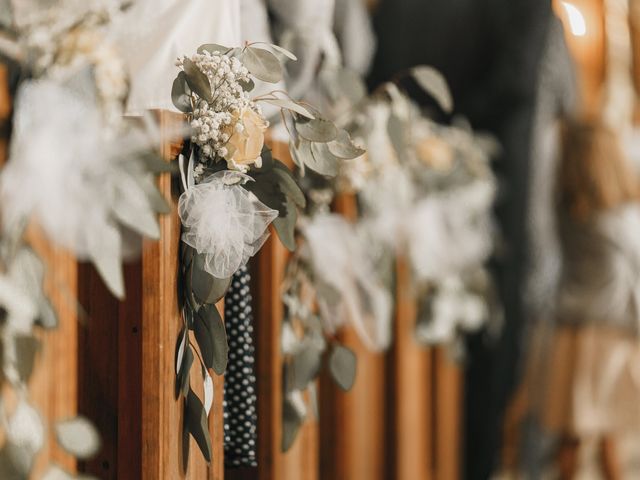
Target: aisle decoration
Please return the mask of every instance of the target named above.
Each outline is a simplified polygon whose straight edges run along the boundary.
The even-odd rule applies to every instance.
[[[497,146],[490,138],[477,135],[460,119],[450,126],[439,125],[414,104],[400,86],[409,77],[425,91],[444,112],[452,111],[453,101],[445,81],[435,69],[419,65],[369,95],[357,77],[334,70],[331,94],[324,97],[327,110],[335,115],[337,124],[358,143],[365,145],[366,151],[338,163],[338,176],[327,179],[311,174],[300,179],[309,202],[300,226],[299,247],[287,267],[283,298],[286,309],[282,332],[282,349],[284,356],[283,450],[290,448],[305,418],[317,408],[315,381],[324,363],[341,388],[348,390],[355,380],[357,358],[347,347],[337,343],[335,333],[341,326],[350,325],[370,351],[383,351],[391,344],[396,263],[400,257],[408,264],[412,275],[409,287],[420,303],[415,338],[425,345],[450,345],[457,354],[463,334],[477,330],[499,316],[489,275],[485,266],[495,241],[491,212],[496,185],[488,163]],[[329,212],[331,202],[340,195],[357,195],[359,216],[352,222]]]
[[[489,163],[498,148],[491,137],[474,133],[464,119],[455,117],[451,125],[438,124],[412,101],[402,87],[409,77],[429,94],[442,112],[451,113],[453,101],[443,76],[432,67],[418,66],[397,76],[394,81],[381,85],[353,118],[352,135],[363,140],[369,153],[366,158],[368,175],[359,194],[362,208],[362,223],[372,229],[372,237],[377,238],[388,255],[402,255],[411,268],[414,293],[420,304],[415,337],[426,345],[443,344],[452,346],[456,352],[461,352],[461,334],[476,331],[491,320],[499,321],[500,312],[496,302],[491,279],[486,266],[497,238],[492,217],[492,208],[497,186]]]
[[[92,261],[111,292],[119,298],[123,298],[122,261],[138,252],[140,242],[138,233],[156,239],[159,233],[156,214],[167,211],[167,205],[155,186],[154,175],[168,168],[152,147],[159,144],[158,131],[148,119],[139,125],[125,122],[122,115],[128,88],[128,76],[108,34],[120,12],[121,2],[60,2],[46,9],[29,8],[28,3],[14,2],[3,12],[0,45],[3,57],[9,59],[21,75],[16,92],[7,162],[0,171],[0,304],[3,394],[0,404],[0,415],[5,439],[0,452],[0,478],[31,479],[33,467],[48,435],[47,428],[50,420],[59,445],[79,460],[89,460],[100,448],[100,436],[86,418],[43,419],[30,402],[28,386],[42,346],[38,330],[55,328],[58,320],[43,290],[46,266],[27,244],[25,228],[32,224],[50,241],[68,250],[79,259]],[[53,463],[44,474],[44,479],[71,479],[76,477]]]
[[[193,435],[206,459],[211,460],[211,445],[206,420],[212,404],[213,390],[209,369],[220,376],[226,369],[228,351],[224,323],[215,305],[227,292],[232,276],[264,245],[271,224],[286,248],[293,251],[296,246],[295,231],[299,208],[305,208],[306,200],[289,167],[274,157],[265,145],[265,135],[269,124],[261,107],[268,105],[277,107],[291,139],[291,151],[298,169],[309,169],[323,175],[335,175],[340,159],[353,157],[361,153],[344,130],[339,129],[308,104],[294,101],[285,91],[279,90],[251,97],[256,81],[276,83],[283,79],[282,61],[296,59],[292,53],[276,45],[264,43],[249,43],[242,47],[231,48],[213,44],[202,45],[195,54],[177,59],[178,72],[171,93],[175,107],[186,114],[192,134],[185,143],[179,162],[183,191],[179,200],[179,212],[183,227],[182,240],[182,304],[184,325],[176,349],[176,394],[185,397],[186,429]],[[197,357],[204,382],[204,394],[202,400],[190,388],[189,373]],[[198,347],[192,344],[190,331]]]

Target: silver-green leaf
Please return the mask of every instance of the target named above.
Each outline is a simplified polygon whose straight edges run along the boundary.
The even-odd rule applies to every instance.
[[[91,422],[83,417],[79,416],[68,420],[58,422],[55,426],[56,437],[59,444],[69,453],[77,458],[82,460],[91,458],[100,450],[101,442],[98,432]]]
[[[342,129],[339,131],[336,139],[328,144],[328,150],[335,156],[344,159],[354,159],[364,154],[365,150],[356,146],[351,139],[347,131]]]
[[[349,391],[352,387],[355,380],[357,359],[355,354],[349,349],[341,345],[334,345],[330,354],[328,362],[328,365],[331,376],[339,387],[345,391]]]
[[[333,123],[327,120],[317,118],[312,120],[303,122],[295,122],[296,130],[301,137],[312,142],[318,142],[325,143],[330,142],[336,139],[338,133],[337,129]]]
[[[270,83],[278,83],[282,78],[283,73],[281,64],[277,57],[271,52],[267,50],[258,48],[248,47],[243,50],[240,58],[242,62],[253,76],[263,81]]]
[[[442,74],[433,67],[425,66],[417,66],[411,69],[411,74],[421,88],[434,99],[445,112],[451,113],[453,109],[453,99],[446,81]]]
[[[208,102],[212,102],[213,98],[211,90],[211,86],[208,77],[198,68],[194,62],[187,58],[183,59],[183,68],[186,76],[186,80],[188,85],[194,93],[195,93],[201,98]]]
[[[265,98],[259,100],[276,106],[282,108],[290,110],[302,116],[311,120],[315,118],[313,114],[307,109],[303,106],[298,103],[288,99],[270,98]]]

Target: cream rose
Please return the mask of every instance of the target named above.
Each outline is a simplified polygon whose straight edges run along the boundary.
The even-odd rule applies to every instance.
[[[248,170],[249,165],[254,164],[260,169],[263,160],[260,155],[264,144],[265,135],[264,134],[268,126],[268,122],[259,114],[251,108],[248,107],[233,115],[233,131],[226,145],[227,152],[224,156],[230,169],[245,171]]]
[[[446,142],[436,137],[429,137],[417,145],[417,152],[418,156],[423,163],[436,170],[444,171],[449,170],[453,165],[454,159],[454,152],[451,146]]]

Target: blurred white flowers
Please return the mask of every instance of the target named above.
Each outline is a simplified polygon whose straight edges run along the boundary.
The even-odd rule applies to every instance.
[[[121,268],[124,249],[121,225],[155,239],[160,231],[154,214],[166,208],[145,162],[144,154],[149,154],[154,138],[147,132],[132,126],[124,130],[112,130],[106,125],[99,106],[90,95],[91,87],[83,84],[75,88],[50,80],[26,81],[18,92],[15,108],[15,128],[10,148],[10,160],[0,176],[0,198],[5,232],[32,215],[52,241],[69,249],[81,259],[93,261],[110,289],[118,297],[125,296]]]
[[[303,231],[308,244],[309,255],[318,291],[318,303],[325,328],[331,332],[348,323],[352,325],[364,343],[374,351],[383,350],[389,346],[391,338],[392,302],[390,293],[379,280],[367,248],[354,227],[341,216],[333,214],[317,214],[304,227]],[[326,290],[335,292],[337,298],[328,298]],[[322,284],[328,287],[323,289]]]
[[[198,184],[190,187],[179,198],[179,213],[184,229],[182,240],[205,256],[205,270],[216,278],[228,278],[249,260],[263,245],[269,234],[267,228],[278,215],[278,211],[268,207],[258,200],[256,196],[241,185],[254,179],[242,173],[228,170],[224,170],[208,176]]]

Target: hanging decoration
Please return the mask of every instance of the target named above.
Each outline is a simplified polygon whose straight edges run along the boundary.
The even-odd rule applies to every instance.
[[[0,450],[0,478],[31,479],[33,467],[44,444],[50,421],[59,446],[80,460],[89,459],[100,450],[100,436],[89,421],[82,417],[55,419],[42,418],[30,401],[28,385],[43,345],[38,330],[56,328],[58,319],[43,290],[46,267],[25,239],[25,228],[35,223],[47,240],[68,250],[79,259],[93,262],[110,291],[119,298],[123,298],[122,261],[138,252],[139,234],[155,239],[160,234],[155,214],[167,211],[168,206],[155,186],[154,175],[169,168],[153,148],[160,141],[157,129],[149,119],[135,124],[127,122],[122,116],[129,84],[126,70],[111,40],[110,33],[121,12],[121,2],[59,2],[47,8],[36,8],[29,2],[10,2],[3,12],[1,54],[12,61],[20,75],[15,98],[7,161],[0,171],[0,337],[3,391],[0,412],[4,441]],[[44,479],[72,479],[77,477],[52,463],[43,475]]]
[[[300,170],[307,168],[325,176],[336,175],[340,160],[361,154],[346,132],[324,118],[311,105],[295,101],[282,89],[252,97],[256,82],[277,83],[282,80],[284,60],[297,60],[292,53],[276,45],[258,42],[234,48],[213,44],[201,45],[195,54],[178,58],[179,71],[171,92],[174,105],[186,115],[191,131],[179,159],[183,191],[179,200],[179,212],[183,227],[182,240],[182,306],[184,323],[176,351],[177,394],[185,398],[185,428],[193,435],[206,459],[211,461],[211,443],[205,422],[212,403],[212,381],[208,370],[220,375],[226,370],[228,348],[223,321],[215,305],[229,288],[232,276],[260,249],[267,237],[269,224],[273,227],[285,247],[293,251],[296,246],[295,231],[299,208],[305,208],[306,200],[289,167],[274,157],[264,143],[269,122],[263,112],[263,106],[277,107],[290,137],[292,156]],[[202,401],[189,385],[189,373],[197,357],[205,384]]]

